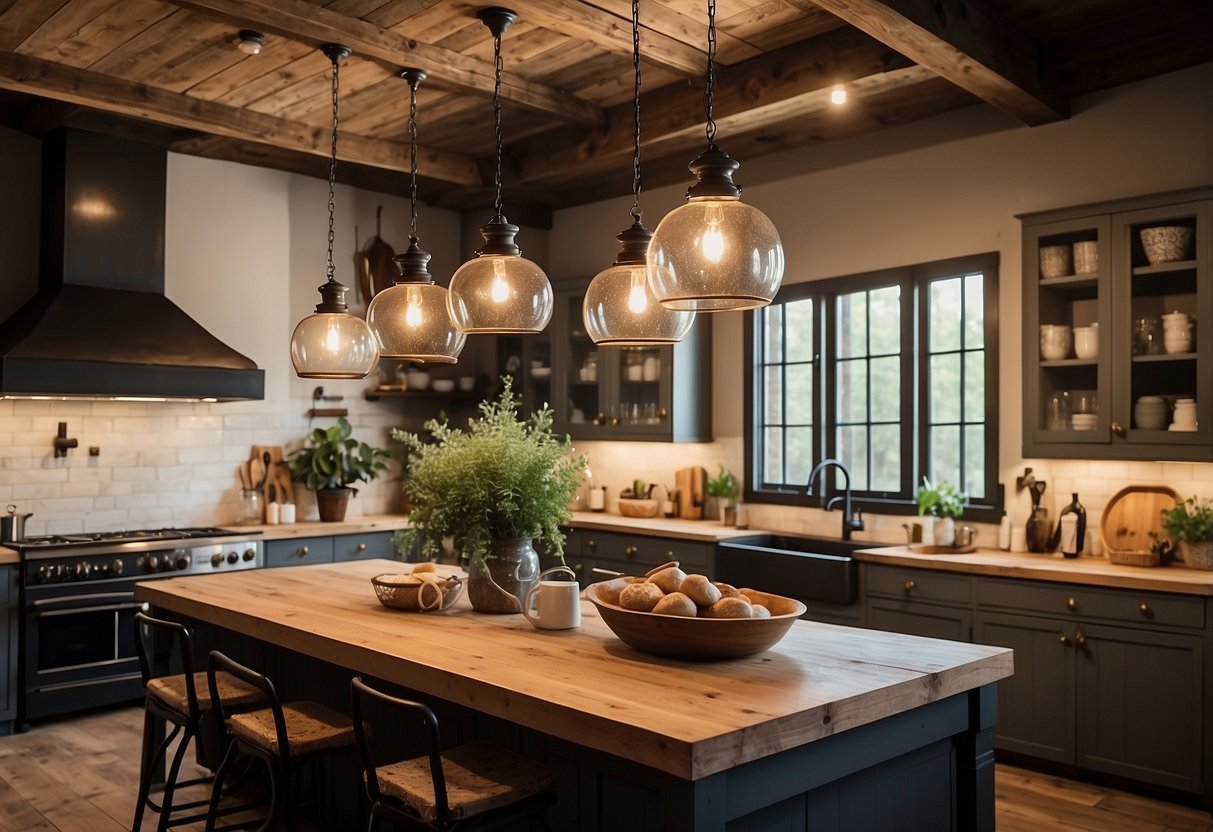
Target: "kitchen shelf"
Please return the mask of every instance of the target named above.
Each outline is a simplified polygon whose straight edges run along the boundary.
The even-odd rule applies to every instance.
[[[1043,368],[1082,367],[1096,367],[1098,364],[1098,359],[1076,359],[1042,360],[1039,365]]]
[[[477,400],[477,393],[469,391],[452,391],[448,393],[430,390],[417,391],[413,390],[391,390],[387,391],[367,390],[363,395],[367,401],[377,401],[382,398],[395,399],[414,399],[445,400],[453,402],[472,402]]]
[[[1194,260],[1185,260],[1142,266],[1137,266],[1132,269],[1132,273],[1134,277],[1164,274],[1180,271],[1189,271],[1196,270],[1198,266],[1198,261]]]
[[[1155,363],[1181,361],[1192,361],[1197,360],[1198,354],[1193,352],[1186,353],[1165,354],[1151,355],[1134,355],[1131,360],[1134,364],[1141,363]]]
[[[1043,278],[1038,281],[1038,285],[1043,288],[1058,289],[1077,289],[1094,288],[1098,286],[1099,274],[1083,274],[1058,277],[1054,278]]]

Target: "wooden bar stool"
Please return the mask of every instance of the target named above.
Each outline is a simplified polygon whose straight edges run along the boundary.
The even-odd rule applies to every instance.
[[[550,769],[493,743],[476,741],[442,752],[440,730],[435,714],[424,704],[392,696],[367,686],[360,676],[352,680],[352,717],[372,811],[367,832],[375,831],[379,820],[385,820],[399,828],[409,830],[475,830],[526,819],[538,822],[541,829],[547,829],[546,809],[556,801]],[[376,699],[411,714],[418,722],[428,738],[428,754],[377,767],[369,729],[362,719],[364,696]]]
[[[280,820],[288,831],[293,825],[287,805],[293,778],[304,761],[317,753],[353,750],[356,744],[353,727],[349,718],[326,706],[310,701],[281,702],[270,678],[237,663],[217,650],[209,654],[207,675],[213,699],[225,673],[258,690],[265,706],[257,710],[231,714],[221,700],[216,706],[216,713],[229,735],[228,748],[214,778],[210,807],[205,828],[206,832],[214,832],[225,775],[236,754],[242,753],[262,760],[267,766],[270,782],[270,805],[267,817],[258,828],[259,832],[274,828]],[[234,824],[223,829],[249,828],[249,824]]]
[[[174,795],[177,789],[210,782],[210,776],[178,781],[181,764],[191,741],[203,745],[203,716],[211,709],[212,695],[205,672],[194,672],[192,642],[188,629],[180,623],[158,619],[138,611],[135,616],[136,648],[146,695],[139,792],[132,827],[133,832],[139,832],[147,806],[159,813],[158,832],[170,827],[198,821],[206,818],[206,813],[197,813],[173,818],[173,813],[209,806],[209,799],[174,804]],[[156,632],[170,636],[179,652],[183,673],[154,677],[149,644]],[[225,674],[217,679],[218,693],[227,708],[235,710],[255,704],[260,700],[259,690]],[[166,776],[160,805],[151,799],[152,779],[157,768],[164,762],[168,748],[179,735],[180,741]],[[158,730],[157,719],[174,727],[160,742],[154,741]]]

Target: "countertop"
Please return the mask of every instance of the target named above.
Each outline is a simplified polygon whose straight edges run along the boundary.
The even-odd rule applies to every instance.
[[[1065,559],[1059,554],[1014,553],[998,550],[980,549],[974,553],[957,555],[931,555],[917,554],[903,546],[860,550],[853,554],[856,559],[867,562],[944,571],[1131,589],[1137,589],[1196,595],[1213,596],[1213,571],[1199,570],[1177,564],[1161,567],[1139,567],[1114,564],[1103,558],[1087,558]]]
[[[582,627],[566,631],[539,631],[517,615],[486,615],[472,612],[465,596],[448,612],[423,614],[388,610],[378,603],[369,578],[400,567],[389,560],[353,562],[162,579],[137,584],[136,598],[164,609],[261,638],[272,643],[593,748],[693,780],[991,683],[1012,674],[1012,652],[1006,649],[797,621],[781,642],[761,655],[724,662],[680,662],[637,652],[614,637],[590,602],[582,600]]]
[[[575,511],[566,525],[574,528],[607,531],[629,532],[653,536],[703,542],[714,542],[735,537],[760,533],[760,530],[740,529],[724,525],[718,521],[627,517],[599,512]]]
[[[317,537],[397,530],[408,527],[407,517],[403,515],[386,514],[350,517],[340,522],[303,521],[290,524],[258,525],[237,525],[225,524],[223,528],[239,531],[258,532],[264,540],[272,540],[305,537]]]
[[[0,547],[0,565],[4,565],[17,564],[21,563],[21,558],[20,553],[15,550],[5,547]]]

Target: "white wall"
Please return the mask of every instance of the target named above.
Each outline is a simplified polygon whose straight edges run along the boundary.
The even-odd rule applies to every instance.
[[[1000,480],[1009,484],[1008,507],[1014,523],[1023,523],[1030,507],[1027,495],[1014,495],[1014,479],[1027,463],[1050,482],[1045,502],[1060,508],[1076,489],[1095,521],[1105,500],[1127,482],[1166,482],[1184,493],[1213,494],[1213,464],[1049,462],[1021,458],[1021,235],[1017,214],[1213,183],[1213,64],[1205,65],[1078,100],[1070,120],[1029,129],[982,105],[857,140],[800,149],[744,163],[737,177],[746,201],[764,210],[781,230],[788,265],[785,281],[792,283],[987,251],[1000,254]],[[713,412],[717,441],[704,446],[653,449],[640,443],[579,443],[591,458],[596,481],[614,491],[637,476],[663,483],[692,458],[742,471],[740,312],[714,317]],[[627,225],[627,198],[558,211],[551,236],[551,275],[560,278],[592,275],[610,263],[616,250],[611,232],[589,236],[584,229],[615,229]],[[750,524],[797,531],[838,533],[839,516],[818,511],[751,506]],[[681,199],[685,185],[647,192],[642,200],[650,228]],[[902,541],[901,518],[869,518],[867,540]],[[984,528],[981,542],[994,543],[993,530]],[[727,152],[728,135],[719,138]]]

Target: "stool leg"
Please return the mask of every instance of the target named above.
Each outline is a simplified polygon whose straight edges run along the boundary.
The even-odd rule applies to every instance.
[[[223,759],[215,773],[210,802],[208,809],[205,826],[205,832],[214,832],[222,793],[222,789],[226,771],[236,751],[235,741],[229,741],[228,747]]]
[[[161,802],[162,807],[156,832],[166,832],[169,826],[169,822],[173,804],[173,798],[181,765],[186,752],[194,735],[192,725],[185,728],[165,781],[165,786]]]
[[[154,769],[157,755],[152,747],[155,724],[155,719],[145,704],[145,709],[141,755],[140,776],[139,790],[132,827],[132,832],[138,832],[141,828],[146,805],[150,790],[152,773]]]

